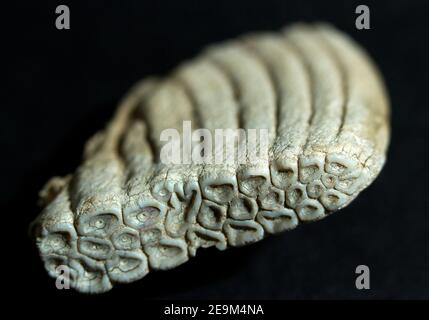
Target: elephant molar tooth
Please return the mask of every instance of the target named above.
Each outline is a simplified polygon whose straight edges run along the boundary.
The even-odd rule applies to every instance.
[[[387,96],[377,70],[366,54],[348,37],[330,26],[297,24],[276,33],[251,34],[207,49],[198,58],[184,63],[163,79],[149,78],[137,83],[124,98],[107,127],[90,138],[85,147],[83,161],[74,174],[51,180],[40,193],[45,207],[32,226],[41,258],[50,277],[58,277],[60,270],[68,270],[72,287],[81,292],[98,293],[109,291],[114,283],[128,283],[144,277],[152,270],[167,270],[184,263],[200,249],[214,247],[220,250],[254,243],[269,235],[293,229],[302,223],[319,220],[346,206],[377,177],[384,164],[389,135],[389,108]]]

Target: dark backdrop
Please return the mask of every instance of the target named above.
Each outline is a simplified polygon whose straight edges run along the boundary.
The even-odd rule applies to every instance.
[[[7,17],[2,51],[10,54],[4,59],[6,74],[1,107],[1,145],[2,171],[1,192],[4,240],[2,265],[8,273],[4,278],[10,298],[17,295],[29,303],[47,302],[51,305],[65,303],[94,307],[118,299],[123,304],[132,304],[147,298],[318,299],[344,299],[429,298],[428,194],[427,137],[429,65],[428,28],[429,9],[424,1],[255,1],[181,1],[165,1],[21,1],[13,6],[2,5],[2,11]],[[38,191],[49,177],[71,173],[79,164],[84,141],[110,118],[119,99],[135,81],[153,74],[164,74],[180,62],[193,56],[208,44],[233,37],[247,31],[278,29],[284,25],[297,20],[330,22],[348,33],[368,50],[378,64],[385,78],[392,103],[392,137],[386,165],[378,179],[348,207],[323,221],[306,225],[247,247],[220,252],[211,249],[199,251],[198,256],[172,271],[152,273],[140,281],[126,285],[117,285],[107,294],[91,298],[69,291],[58,291],[42,266],[34,245],[27,237],[27,226],[39,211],[36,203]],[[55,25],[55,7],[60,4],[68,4],[71,12],[71,30],[56,30]],[[358,4],[368,4],[371,14],[371,30],[355,30],[355,9]],[[371,289],[360,291],[355,288],[355,267],[361,264],[369,265],[371,272]]]

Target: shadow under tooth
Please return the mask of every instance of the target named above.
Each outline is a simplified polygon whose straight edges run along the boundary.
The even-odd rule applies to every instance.
[[[326,147],[334,142],[340,128],[342,119],[344,100],[344,92],[341,74],[336,63],[323,45],[322,42],[311,27],[302,25],[298,25],[288,29],[285,33],[285,37],[290,44],[297,50],[307,66],[312,80],[312,92],[313,114],[312,116],[305,148],[308,152],[315,151],[326,151]]]
[[[389,117],[387,96],[378,71],[364,51],[356,45],[345,35],[328,26],[322,25],[317,29],[320,35],[335,54],[345,76],[346,86],[349,87],[344,120],[338,139],[339,144],[356,146],[355,154],[360,157],[361,161],[371,156],[374,151],[376,152],[376,158],[381,157],[387,148],[389,129],[387,123],[387,118]],[[376,171],[380,169],[383,159],[376,166]],[[368,142],[372,143],[373,148],[364,147]]]

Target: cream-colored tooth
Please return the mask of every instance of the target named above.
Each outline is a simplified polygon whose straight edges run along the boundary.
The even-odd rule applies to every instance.
[[[32,225],[42,260],[50,276],[57,277],[61,266],[67,266],[70,272],[71,286],[81,292],[98,293],[109,290],[114,282],[130,282],[145,276],[150,269],[171,269],[185,262],[201,248],[214,247],[223,250],[230,246],[240,246],[259,241],[267,235],[293,229],[301,221],[315,221],[347,205],[377,176],[384,162],[389,132],[388,100],[376,69],[362,50],[344,35],[325,25],[307,26],[298,25],[277,34],[253,34],[225,44],[211,47],[196,59],[182,65],[161,82],[151,79],[141,82],[127,94],[107,128],[93,136],[86,145],[82,164],[73,175],[52,179],[40,193],[46,207]],[[267,158],[251,159],[249,152],[242,158],[235,153],[242,151],[243,136],[232,144],[234,159],[225,159],[229,145],[214,150],[217,129],[224,129],[222,133],[247,134],[247,142],[258,149],[263,141],[253,142],[250,129],[268,129]],[[204,138],[212,139],[211,159],[195,157],[199,146],[210,147],[209,143],[192,140],[193,131],[203,127]],[[179,145],[172,160],[164,157],[169,143]],[[172,143],[170,135],[174,132],[179,140]],[[216,163],[217,152],[224,160]]]
[[[131,197],[127,203],[125,203],[123,212],[125,225],[130,228],[137,231],[143,251],[148,257],[149,265],[155,269],[168,269],[176,266],[184,262],[188,259],[186,244],[183,239],[173,239],[166,234],[165,229],[165,225],[166,215],[169,208],[167,204],[154,198],[149,187],[144,192],[135,197]]]
[[[342,124],[345,101],[345,88],[343,76],[338,65],[320,38],[315,34],[314,29],[306,25],[297,24],[284,32],[285,41],[297,51],[306,67],[306,71],[309,77],[309,84],[311,92],[311,112],[305,146],[298,160],[298,180],[305,185],[323,178],[326,153],[333,151],[340,151],[335,149],[335,142]],[[308,199],[297,205],[296,209],[300,219],[304,221],[321,219],[325,214],[325,209],[315,200]]]
[[[147,124],[149,134],[149,138],[154,150],[155,160],[157,161],[165,159],[160,159],[162,148],[170,141],[162,141],[161,136],[163,132],[168,133],[163,130],[170,129],[177,130],[178,133],[182,134],[183,124],[184,121],[193,121],[193,115],[187,100],[186,93],[183,87],[176,81],[169,79],[159,84],[149,98],[146,103],[141,104],[138,111],[144,118]]]
[[[136,119],[130,123],[129,128],[125,134],[121,146],[121,150],[127,164],[125,187],[127,195],[131,197],[140,194],[144,189],[147,182],[147,178],[154,169],[154,156],[151,148],[146,139],[147,133],[147,128],[144,121]]]
[[[44,266],[49,276],[55,279],[57,279],[60,274],[67,270],[68,270],[70,280],[71,279],[75,279],[77,275],[77,274],[76,270],[70,268],[69,264],[69,260],[68,256],[57,254],[49,254],[41,257],[44,264]]]
[[[96,294],[108,291],[112,288],[112,284],[106,271],[104,262],[92,259],[81,254],[74,250],[67,257],[55,254],[47,255],[44,260],[46,269],[51,277],[58,279],[59,275],[68,280],[71,287],[82,293],[87,293]]]
[[[197,124],[195,112],[192,99],[189,94],[187,89],[180,80],[172,75],[172,80],[181,94],[174,94],[174,92],[170,91],[171,102],[166,98],[165,103],[173,103],[177,113],[181,118],[174,129],[178,129],[180,147],[175,155],[179,157],[173,163],[168,165],[157,173],[151,182],[152,186],[152,194],[158,199],[169,202],[169,206],[164,223],[167,238],[184,238],[185,234],[190,223],[187,218],[189,212],[195,210],[193,194],[185,191],[188,184],[197,183],[199,172],[201,168],[193,166],[191,154],[192,150],[192,132]]]
[[[345,101],[345,88],[339,66],[326,47],[323,40],[318,37],[313,28],[303,25],[298,25],[286,30],[285,35],[286,41],[296,49],[307,67],[310,80],[310,86],[312,97],[312,111],[306,144],[304,148],[304,154],[310,154],[314,152],[320,152],[325,153],[329,148],[336,138],[340,129],[343,116]]]
[[[168,189],[167,182],[167,178],[168,172],[171,167],[162,163],[155,163],[155,165],[151,171],[151,173],[146,177],[148,182],[145,186],[145,188],[148,188],[153,198],[161,202],[168,202],[171,197],[171,193]]]
[[[311,91],[308,73],[302,59],[297,51],[290,45],[280,35],[268,34],[262,34],[260,35],[250,35],[243,38],[245,45],[256,54],[267,67],[275,84],[277,100],[277,135],[270,152],[272,158],[270,167],[272,183],[277,187],[281,189],[285,189],[289,186],[297,181],[298,175],[297,159],[305,144],[307,135],[309,121],[311,114]]]
[[[205,138],[210,139],[212,146],[211,150],[204,150],[210,152],[211,158],[207,157],[204,166],[193,165],[202,168],[200,175],[200,185],[203,196],[210,200],[222,204],[228,203],[237,192],[236,173],[236,152],[237,140],[229,142],[224,138],[223,133],[230,134],[236,134],[238,126],[238,111],[237,106],[234,100],[234,93],[226,78],[224,73],[220,71],[218,67],[206,59],[202,59],[190,64],[185,65],[178,69],[176,75],[187,89],[188,93],[194,104],[195,112],[198,122],[202,129],[206,130],[207,134]],[[227,160],[227,146],[232,146],[231,159]],[[216,161],[216,155],[222,155],[222,161]],[[223,139],[223,147],[218,144],[219,138]],[[219,132],[215,129],[227,129]],[[209,148],[209,144],[204,145]]]
[[[225,45],[215,46],[208,49],[206,53],[211,60],[227,75],[235,91],[237,102],[239,106],[239,127],[246,130],[247,138],[248,142],[247,147],[247,163],[240,166],[237,173],[237,177],[240,191],[249,196],[256,197],[260,191],[266,188],[270,183],[270,177],[268,155],[263,152],[268,152],[276,134],[276,100],[274,92],[273,84],[267,71],[257,57],[247,50],[244,46],[237,42],[232,42]],[[255,146],[257,153],[249,155],[249,149]],[[248,129],[256,130],[256,137],[249,133]],[[264,133],[268,135],[265,140],[262,136]]]
[[[88,159],[80,166],[75,174],[71,183],[73,199],[72,198],[73,209],[76,213],[77,229],[80,235],[104,237],[108,237],[122,222],[122,211],[124,174],[123,165],[117,154],[101,152]]]
[[[86,158],[82,166],[78,169],[71,182],[73,191],[72,207],[77,212],[77,228],[80,235],[107,237],[122,223],[122,203],[124,199],[123,186],[125,182],[124,161],[119,145],[125,131],[130,122],[130,118],[143,96],[153,86],[154,81],[150,79],[137,84],[121,102],[115,115],[104,132],[90,141],[85,153]]]
[[[186,187],[189,186],[189,182],[178,181],[175,185],[175,191],[172,192],[169,202],[170,207],[167,212],[164,224],[167,235],[174,238],[184,237],[189,228],[195,221],[195,217],[199,209],[201,201],[201,197],[199,189],[195,190],[195,193],[189,190],[185,191]],[[197,184],[198,180],[194,178],[190,178],[192,183]],[[195,198],[199,196],[199,200]]]
[[[148,125],[149,136],[154,154],[154,159],[159,162],[154,171],[150,181],[152,194],[157,199],[161,201],[168,201],[174,189],[174,184],[181,181],[185,173],[190,171],[190,165],[184,157],[183,147],[192,147],[185,145],[184,129],[187,124],[195,124],[195,117],[193,107],[186,90],[180,82],[175,79],[171,78],[161,83],[146,103],[141,105],[139,109],[140,114],[144,117]],[[177,135],[171,136],[173,130]],[[177,147],[177,150],[169,147]],[[174,159],[169,157],[174,155]]]
[[[369,157],[373,157],[371,163],[366,164],[375,176],[379,171],[384,162],[384,156],[389,140],[389,131],[388,120],[389,116],[388,99],[379,72],[363,49],[354,44],[348,36],[337,31],[327,25],[318,25],[317,32],[325,42],[332,50],[343,70],[348,91],[344,120],[338,139],[338,144],[343,145],[347,148],[354,147],[349,153],[355,153],[360,162],[365,162]]]
[[[133,99],[133,103],[124,103],[122,108],[131,109],[127,112],[118,112],[123,118],[123,114],[128,114],[127,122],[127,128],[123,135],[119,146],[121,154],[123,154],[127,169],[126,176],[127,174],[126,185],[127,189],[132,191],[134,185],[138,184],[140,179],[147,174],[151,170],[156,156],[153,153],[153,149],[148,138],[148,126],[144,117],[139,111],[142,105],[146,104],[148,100],[157,87],[158,81],[153,80],[143,81],[133,89],[132,88],[127,96],[131,97],[127,100]],[[117,116],[117,121],[126,122]]]
[[[144,230],[150,229],[154,226],[158,224],[163,224],[167,210],[168,209],[167,204],[159,201],[153,197],[148,187],[143,194],[142,193],[137,196],[129,198],[129,201],[124,204],[123,213],[124,224],[127,226],[140,232]]]
[[[149,264],[151,268],[164,270],[172,268],[187,261],[188,257],[187,245],[183,238],[172,238],[166,232],[166,220],[167,212],[171,210],[168,204],[158,200],[153,196],[151,191],[148,187],[144,192],[135,197],[131,197],[124,207],[123,213],[125,225],[133,229],[138,231],[143,250],[148,257]],[[174,197],[175,193],[170,196]]]
[[[186,241],[182,238],[172,238],[166,233],[165,226],[165,211],[160,214],[158,218],[150,220],[146,219],[142,226],[137,228],[140,234],[140,239],[144,252],[148,257],[149,266],[154,269],[159,270],[165,270],[173,268],[187,261],[188,259],[188,250]],[[146,213],[145,216],[149,217]]]
[[[103,263],[96,261],[85,256],[85,249],[89,249],[91,256],[101,257],[103,253],[107,254],[111,253],[110,249],[105,252],[103,250],[106,246],[100,246],[95,252],[93,247],[89,248],[85,239],[86,237],[78,237],[74,227],[75,215],[71,210],[71,206],[68,193],[69,191],[67,183],[62,190],[46,208],[33,224],[36,237],[40,253],[46,269],[51,277],[57,278],[58,276],[67,272],[69,277],[71,286],[81,292],[96,293],[107,291],[111,289],[111,284],[109,279],[105,272]],[[82,250],[82,242],[86,248]],[[98,239],[94,241],[104,241],[106,240]],[[83,254],[78,252],[83,250]]]
[[[191,159],[184,159],[189,156],[184,154],[184,148],[188,147],[191,151],[191,145],[185,146],[187,142],[184,136],[186,126],[189,126],[189,133],[192,129],[192,124],[195,124],[195,116],[192,103],[184,86],[176,79],[172,78],[169,82],[164,82],[152,96],[148,99],[146,104],[142,104],[140,111],[152,126],[149,130],[153,130],[151,138],[156,153],[156,157],[162,162],[155,167],[149,182],[151,186],[151,194],[154,199],[160,202],[169,202],[169,208],[166,208],[164,224],[166,231],[166,241],[170,237],[184,237],[188,223],[185,216],[194,204],[192,199],[192,194],[185,193],[186,184],[198,181],[198,168],[192,168]],[[164,129],[174,129],[179,135],[179,158],[170,163],[164,162],[169,159],[164,159],[161,153],[163,148],[169,142],[161,141],[161,135]],[[172,257],[171,262],[167,262],[172,265],[176,259],[179,263],[182,258],[178,259]],[[155,250],[149,249],[153,257]],[[161,265],[157,268],[164,268]]]
[[[156,157],[154,147],[149,139],[148,126],[146,120],[140,110],[147,102],[156,89],[158,82],[153,81],[147,83],[140,91],[139,99],[137,102],[133,111],[133,118],[128,120],[128,129],[124,134],[119,148],[124,157],[127,169],[125,173],[126,178],[124,184],[127,199],[124,200],[126,203],[146,192],[149,188],[149,182],[156,169],[154,162]]]
[[[266,129],[269,133],[269,137],[271,140],[275,137],[276,115],[274,88],[267,71],[258,59],[242,45],[238,42],[232,42],[224,45],[213,46],[206,51],[206,55],[214,62],[218,65],[231,80],[236,91],[235,93],[239,106],[239,125],[245,129]]]
[[[200,59],[193,63],[185,64],[178,69],[175,75],[187,89],[188,94],[194,105],[195,114],[199,125],[196,129],[202,128],[204,132],[204,139],[210,139],[211,145],[204,145],[211,150],[204,150],[204,163],[200,164],[194,158],[193,170],[199,173],[200,178],[197,182],[190,180],[193,185],[187,186],[188,194],[193,189],[194,203],[190,210],[186,212],[186,219],[189,224],[187,231],[188,249],[190,255],[194,256],[198,248],[203,248],[214,246],[221,250],[226,249],[226,239],[221,230],[208,230],[199,225],[209,224],[212,219],[222,221],[226,218],[226,208],[224,204],[228,203],[238,193],[235,173],[237,167],[234,150],[231,154],[235,157],[230,162],[226,161],[227,151],[226,144],[231,142],[224,140],[223,149],[215,150],[216,129],[228,129],[227,133],[238,134],[238,109],[234,97],[234,93],[224,73],[215,65],[206,59]],[[216,156],[218,152],[222,158],[220,163],[216,162]],[[237,146],[238,141],[233,141],[233,147]],[[202,196],[210,200],[201,201]],[[216,137],[225,138],[220,135]]]
[[[70,251],[76,249],[77,234],[74,225],[74,220],[75,216],[70,207],[70,202],[67,188],[68,188],[67,184],[63,189],[48,206],[44,208],[44,209],[37,219],[32,223],[31,230],[36,239],[40,254],[43,260],[48,256],[54,254],[60,255],[66,257]]]
[[[238,125],[238,111],[237,106],[234,100],[234,93],[232,89],[228,84],[227,76],[214,64],[207,59],[202,58],[190,63],[185,64],[178,68],[174,74],[180,81],[186,87],[187,91],[194,103],[194,111],[200,127],[208,129],[212,132],[216,129],[237,129]]]
[[[126,192],[122,207],[123,219],[124,224],[138,231],[152,222],[156,218],[163,219],[166,209],[164,202],[154,197],[151,191],[151,182],[154,176],[160,174],[159,165],[150,162],[146,154],[148,146],[144,137],[136,135],[135,140],[127,146],[132,152],[128,154],[126,158],[129,165],[130,172],[128,174],[127,182],[125,186]],[[143,128],[141,122],[137,122],[139,130]],[[139,151],[142,148],[146,151],[139,156]],[[126,137],[123,143],[123,148],[127,144]],[[167,170],[163,165],[164,172]],[[140,175],[138,170],[142,170]],[[151,157],[154,154],[150,153]]]

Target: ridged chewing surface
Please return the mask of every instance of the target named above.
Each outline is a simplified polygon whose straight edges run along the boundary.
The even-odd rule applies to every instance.
[[[71,285],[80,292],[100,293],[111,289],[113,283],[130,282],[142,278],[151,270],[173,268],[185,262],[201,248],[214,246],[221,250],[256,242],[268,235],[292,229],[302,222],[318,220],[345,206],[376,178],[384,163],[389,134],[389,112],[387,98],[377,70],[363,51],[347,36],[326,25],[308,25],[298,24],[277,33],[255,33],[207,49],[197,58],[181,65],[166,79],[147,79],[136,85],[124,99],[106,129],[93,136],[86,144],[83,163],[72,176],[51,179],[40,194],[46,206],[33,225],[41,256],[50,275],[56,278],[58,265],[67,265],[71,271]],[[269,129],[269,160],[255,163],[215,165],[201,164],[166,165],[158,160],[163,143],[159,137],[165,128],[176,128],[180,133],[185,120],[191,120],[194,128],[219,129]]]

